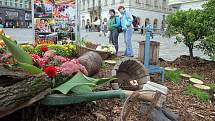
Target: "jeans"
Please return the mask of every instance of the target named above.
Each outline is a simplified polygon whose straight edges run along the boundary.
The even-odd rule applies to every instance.
[[[126,47],[126,49],[124,54],[125,56],[130,57],[135,56],[133,55],[132,42],[131,43],[132,39],[131,41],[132,37],[133,29],[132,28],[128,28],[124,33],[124,39]]]
[[[109,37],[109,41],[112,42],[112,43],[114,46],[116,50],[116,55],[118,52],[118,48],[119,50],[118,43],[118,39],[119,33],[115,31],[111,31]]]

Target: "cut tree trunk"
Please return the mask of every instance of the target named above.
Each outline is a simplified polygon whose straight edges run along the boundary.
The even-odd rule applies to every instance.
[[[201,84],[202,86],[203,83],[204,82],[198,79],[192,78],[190,78],[190,82],[193,84]]]
[[[99,72],[100,69],[102,65],[102,59],[101,57],[98,53],[91,51],[86,53],[85,54],[78,58],[81,64],[86,67],[86,68],[88,72],[88,76],[91,76]]]
[[[197,88],[205,91],[209,91],[211,88],[209,86],[198,84],[194,84],[193,86]]]
[[[188,80],[192,77],[190,75],[186,74],[180,74],[184,79],[188,79]]]
[[[5,116],[18,110],[27,106],[28,106],[41,99],[46,95],[50,93],[50,89],[52,85],[52,83],[50,79],[44,74],[37,75],[33,75],[29,76],[27,73],[19,71],[17,72],[10,70],[2,65],[0,65],[0,73],[1,71],[0,78],[1,85],[0,88],[0,118]],[[9,77],[8,78],[8,79],[5,78]],[[7,82],[5,81],[6,79],[7,81]]]

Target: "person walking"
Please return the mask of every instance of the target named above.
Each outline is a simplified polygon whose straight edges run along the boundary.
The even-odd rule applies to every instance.
[[[131,42],[133,30],[133,26],[132,21],[133,23],[133,18],[130,12],[124,9],[126,8],[123,6],[119,6],[118,9],[119,13],[120,11],[121,17],[121,22],[122,30],[124,34],[124,38],[126,47],[125,51],[124,56],[131,57],[135,56],[133,55],[132,42]]]
[[[115,15],[117,14],[116,13],[114,9],[111,9],[109,10],[110,18],[108,22],[108,29],[110,33],[109,36],[109,40],[114,46],[116,50],[116,54],[118,54],[119,47],[118,42],[119,33],[120,21],[120,17]]]

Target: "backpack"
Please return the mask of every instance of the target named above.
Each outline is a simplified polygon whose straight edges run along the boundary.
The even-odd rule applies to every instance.
[[[120,22],[120,26],[118,28],[117,26],[118,32],[118,33],[122,33],[123,32],[121,24],[121,20]],[[117,23],[116,20],[116,16],[115,19],[115,23]]]

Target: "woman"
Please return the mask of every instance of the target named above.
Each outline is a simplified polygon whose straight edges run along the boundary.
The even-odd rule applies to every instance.
[[[109,10],[110,18],[108,22],[108,30],[110,31],[109,40],[114,45],[116,50],[116,54],[118,54],[118,48],[119,50],[118,43],[119,30],[120,24],[120,20],[119,16],[114,15],[116,14],[114,9],[110,9],[112,10]]]
[[[132,22],[133,24],[133,17],[129,11],[125,10],[125,7],[124,6],[120,6],[118,9],[118,10],[122,16],[121,23],[122,29],[124,33],[124,39],[126,47],[126,49],[124,55],[128,57],[133,57],[134,55],[133,56],[132,41],[133,26]]]

